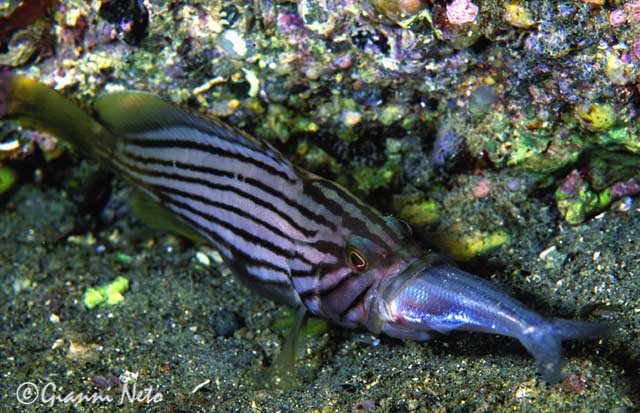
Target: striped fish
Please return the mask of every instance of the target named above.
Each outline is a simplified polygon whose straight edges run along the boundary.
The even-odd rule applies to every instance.
[[[137,190],[134,212],[150,225],[171,230],[216,248],[241,282],[260,295],[298,309],[296,327],[300,328],[307,312],[348,328],[363,327],[376,334],[382,333],[404,339],[427,340],[433,331],[444,333],[458,329],[516,336],[536,358],[545,377],[552,382],[560,377],[560,344],[562,340],[600,337],[609,327],[603,324],[545,318],[530,310],[488,282],[458,269],[436,255],[422,252],[412,241],[406,226],[364,204],[343,187],[297,167],[287,160],[273,147],[215,119],[201,119],[149,94],[132,92],[114,93],[96,99],[93,117],[49,88],[32,80],[5,72],[0,75],[0,116],[17,119],[20,123],[48,131],[73,144],[88,155],[109,166]]]

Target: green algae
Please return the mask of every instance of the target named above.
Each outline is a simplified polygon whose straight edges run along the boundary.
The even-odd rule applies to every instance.
[[[596,135],[595,140],[597,143],[605,147],[609,147],[614,150],[618,147],[622,147],[632,153],[636,154],[640,152],[640,135],[636,134],[628,127],[615,127],[606,132]]]
[[[384,108],[380,114],[379,119],[383,125],[388,126],[402,119],[406,113],[406,107],[399,105],[389,105]]]
[[[443,252],[455,259],[465,261],[469,260],[478,256],[483,255],[508,243],[511,238],[509,234],[502,230],[497,230],[489,232],[477,231],[469,231],[456,227],[452,227],[446,232],[442,232],[437,234],[439,245]]]
[[[594,132],[603,131],[611,128],[616,123],[616,117],[615,108],[609,104],[603,104],[593,103],[591,104],[587,104],[581,105],[576,108],[576,116],[582,125],[587,129]]]
[[[131,264],[134,262],[134,258],[124,253],[120,253],[115,256],[115,259],[119,262],[123,264]]]
[[[433,224],[437,222],[441,212],[440,211],[441,209],[436,201],[431,200],[427,200],[422,202],[414,204],[409,204],[402,207],[398,213],[398,215],[401,219],[414,226],[419,227]]]
[[[291,124],[292,112],[284,106],[273,104],[269,106],[265,115],[265,122],[256,130],[260,135],[266,139],[271,140],[278,140],[285,143],[289,138],[291,133]]]
[[[0,166],[0,195],[1,195],[9,191],[15,184],[17,180],[17,176],[15,172],[10,167],[6,166]]]
[[[560,188],[556,190],[555,194],[558,210],[565,220],[572,225],[576,225],[584,222],[588,217],[600,212],[610,205],[611,201],[611,191],[607,189],[599,193],[596,193],[590,189],[587,183],[583,182],[575,193],[568,195]]]
[[[100,305],[114,305],[120,303],[125,299],[122,293],[129,288],[129,281],[126,277],[119,276],[109,284],[105,284],[96,288],[89,288],[85,293],[83,297],[83,302],[88,309],[91,309]]]
[[[357,190],[360,194],[366,194],[378,189],[391,187],[398,179],[401,169],[401,154],[404,148],[400,141],[393,139],[387,139],[385,152],[386,160],[383,164],[377,167],[364,165],[354,168],[351,174]]]
[[[539,171],[541,181],[546,181],[554,172],[552,165],[564,166],[576,160],[568,154],[585,152],[589,138],[569,147],[564,144],[568,132],[576,131],[573,116],[551,116],[548,108],[554,105],[569,114],[573,107],[580,121],[601,133],[611,126],[613,105],[607,101],[616,94],[597,71],[577,73],[589,62],[608,64],[624,50],[623,43],[600,50],[585,46],[584,33],[607,33],[613,30],[622,42],[630,43],[637,30],[612,27],[583,4],[575,6],[575,20],[568,20],[552,2],[543,2],[535,12],[517,3],[487,2],[475,22],[479,29],[466,32],[481,33],[490,42],[497,38],[505,39],[505,47],[483,48],[478,55],[459,59],[441,40],[448,36],[456,37],[442,20],[442,7],[415,7],[406,2],[392,7],[392,23],[372,11],[389,7],[362,2],[357,5],[306,2],[298,8],[279,3],[264,22],[252,15],[256,11],[246,5],[196,1],[184,3],[174,11],[164,3],[148,2],[152,15],[146,43],[135,50],[135,58],[127,59],[128,48],[96,47],[86,54],[61,59],[67,78],[83,100],[98,93],[105,84],[109,87],[128,85],[164,94],[175,102],[192,102],[194,97],[201,108],[210,108],[209,113],[235,117],[239,125],[247,125],[260,137],[287,143],[292,135],[322,131],[323,136],[332,136],[350,144],[363,140],[364,128],[355,128],[337,121],[345,110],[360,114],[359,124],[376,119],[386,126],[398,125],[415,136],[426,121],[436,123],[442,116],[443,107],[430,112],[426,99],[455,103],[460,109],[466,148],[476,159],[486,153],[497,167],[516,166],[528,172]],[[74,29],[85,17],[94,22],[91,8],[74,0],[67,12],[56,15],[57,24]],[[534,77],[535,57],[567,57],[567,65],[551,60],[549,73],[559,73],[545,82]],[[513,108],[521,108],[525,112],[543,114],[544,133],[526,132],[532,124],[522,125],[523,114]],[[614,107],[623,119],[633,119],[634,109],[623,97]],[[520,36],[529,36],[531,53],[511,47]],[[252,109],[258,96],[267,115],[252,119]],[[561,79],[581,78],[580,83],[568,88],[558,86]],[[205,93],[195,92],[214,78],[221,81]],[[525,31],[532,20],[542,25],[537,35]],[[227,50],[226,45],[244,44],[242,54]],[[366,98],[362,84],[381,93]],[[630,137],[638,136],[635,125],[624,128]],[[625,76],[615,76],[617,86],[626,86]],[[413,10],[398,18],[398,7]],[[637,150],[633,140],[627,139],[629,150]],[[624,72],[626,65],[620,62],[615,70]],[[116,81],[109,85],[105,73]],[[601,140],[625,138],[602,136]],[[246,30],[255,23],[257,30]],[[63,30],[59,36],[71,35]]]

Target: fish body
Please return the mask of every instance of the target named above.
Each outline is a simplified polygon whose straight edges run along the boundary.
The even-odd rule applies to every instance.
[[[374,333],[405,339],[427,340],[433,331],[445,333],[455,329],[500,334],[517,338],[534,355],[546,380],[553,381],[560,377],[562,340],[592,338],[606,334],[610,328],[604,324],[546,318],[530,310],[488,281],[462,271],[434,254],[423,251],[413,242],[406,225],[369,207],[341,186],[295,166],[270,145],[215,119],[202,119],[149,94],[133,92],[114,93],[97,98],[92,116],[51,89],[32,80],[5,72],[0,75],[0,117],[13,118],[22,124],[51,132],[114,170],[137,190],[140,201],[134,209],[144,222],[171,230],[216,248],[241,282],[260,295],[348,328],[363,327]]]

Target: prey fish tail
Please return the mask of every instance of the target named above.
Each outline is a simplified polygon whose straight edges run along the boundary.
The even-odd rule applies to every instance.
[[[215,119],[202,119],[149,94],[134,92],[123,92],[104,95],[96,100],[90,115],[48,87],[29,79],[0,71],[0,118],[14,119],[24,126],[46,130],[111,168],[137,190],[134,212],[149,225],[173,231],[216,248],[241,282],[260,295],[297,309],[297,329],[308,312],[347,328],[365,328],[374,333],[405,339],[426,340],[435,332],[462,330],[506,335],[518,339],[536,359],[546,380],[555,381],[561,377],[561,341],[602,337],[611,331],[608,324],[546,318],[532,311],[491,283],[457,268],[435,254],[424,251],[414,242],[406,225],[369,207],[341,186],[295,166],[270,145]],[[295,346],[287,344],[290,354]]]

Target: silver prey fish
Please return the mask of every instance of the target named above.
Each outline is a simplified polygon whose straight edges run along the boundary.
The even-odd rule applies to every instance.
[[[111,93],[98,98],[90,115],[47,86],[24,77],[5,72],[0,77],[0,117],[15,119],[22,125],[44,130],[74,145],[82,151],[113,169],[140,194],[133,208],[148,223],[168,229],[216,248],[242,283],[260,295],[298,309],[293,337],[308,313],[347,328],[363,327],[373,333],[409,340],[429,340],[433,332],[442,333],[458,330],[498,334],[514,337],[534,356],[545,380],[552,382],[561,379],[561,340],[600,338],[610,330],[607,324],[547,318],[529,309],[490,282],[465,272],[434,254],[421,250],[413,241],[404,224],[366,205],[341,186],[293,165],[272,146],[214,119],[203,119],[188,113],[150,94],[135,92]]]

